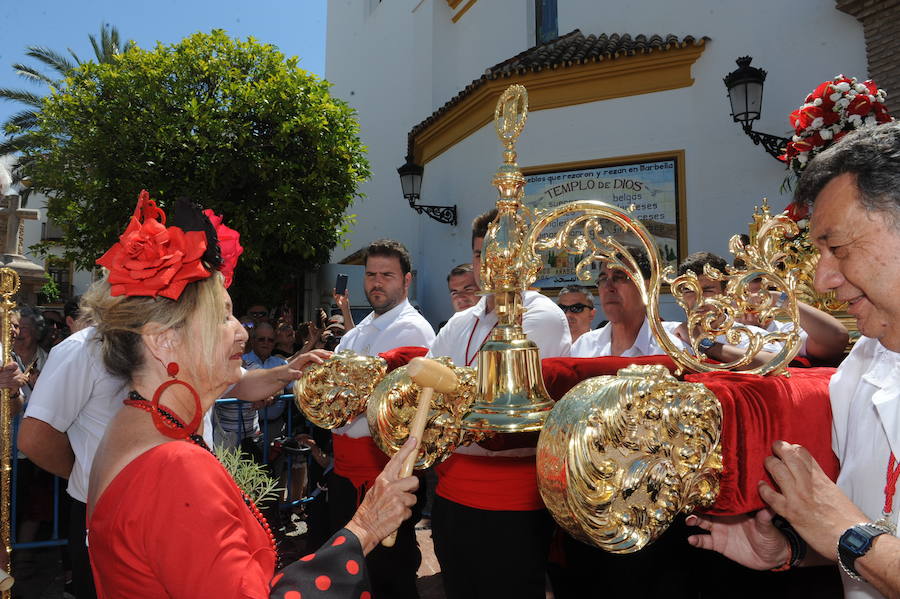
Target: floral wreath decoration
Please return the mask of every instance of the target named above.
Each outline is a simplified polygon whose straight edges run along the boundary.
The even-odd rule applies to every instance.
[[[860,82],[855,78],[838,75],[833,80],[824,82],[806,97],[804,104],[790,114],[789,119],[795,133],[787,144],[785,154],[778,157],[799,175],[810,159],[833,142],[839,140],[849,132],[866,125],[880,124],[893,120],[884,104],[887,93],[871,80]]]
[[[848,133],[863,126],[880,124],[893,121],[884,103],[887,93],[871,80],[860,82],[855,78],[838,75],[832,80],[823,82],[806,97],[804,104],[790,114],[789,119],[795,133],[786,146],[785,154],[779,157],[798,177],[812,158]],[[809,207],[791,202],[784,211],[801,229],[799,241],[804,249],[811,250],[811,246],[806,239],[808,232]]]
[[[176,205],[173,219],[178,225],[166,226],[166,216],[146,190],[141,190],[135,210],[126,229],[119,239],[96,263],[107,269],[112,296],[160,296],[177,301],[187,284],[209,277],[216,268],[222,272],[227,286],[231,283],[237,259],[244,250],[239,243],[239,233],[222,224],[222,217],[214,215],[210,209],[201,213],[198,207],[180,199]]]

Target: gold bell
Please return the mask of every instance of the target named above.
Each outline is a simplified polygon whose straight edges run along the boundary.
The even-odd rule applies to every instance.
[[[540,430],[554,404],[543,383],[539,350],[535,343],[526,337],[518,325],[500,325],[496,327],[490,338],[483,346],[478,357],[475,401],[462,422],[463,429],[481,432],[524,432]]]

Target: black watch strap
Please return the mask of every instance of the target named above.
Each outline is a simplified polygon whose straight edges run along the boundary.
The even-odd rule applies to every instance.
[[[840,566],[849,577],[855,580],[863,580],[855,568],[855,561],[866,554],[871,548],[875,537],[891,532],[886,528],[873,523],[860,523],[846,530],[841,536],[838,543],[838,553]]]

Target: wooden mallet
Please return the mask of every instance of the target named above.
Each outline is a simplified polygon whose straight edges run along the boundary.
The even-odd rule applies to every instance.
[[[419,394],[416,412],[409,430],[409,435],[415,437],[419,443],[419,447],[409,455],[401,467],[399,477],[403,478],[411,475],[421,447],[423,435],[430,409],[433,392],[446,393],[453,392],[458,386],[458,379],[452,370],[437,361],[420,357],[411,359],[407,367],[407,373],[411,380],[422,388]],[[386,547],[392,547],[396,540],[396,530],[382,541],[382,545]]]

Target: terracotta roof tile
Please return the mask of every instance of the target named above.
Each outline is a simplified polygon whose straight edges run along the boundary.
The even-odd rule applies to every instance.
[[[604,34],[586,36],[577,29],[548,42],[531,48],[511,58],[488,68],[482,76],[471,83],[427,118],[412,129],[409,134],[409,151],[411,156],[413,140],[417,134],[427,128],[442,115],[488,81],[549,69],[566,68],[577,65],[672,49],[704,44],[709,38],[689,36],[680,37],[670,34],[664,36],[654,35]]]

